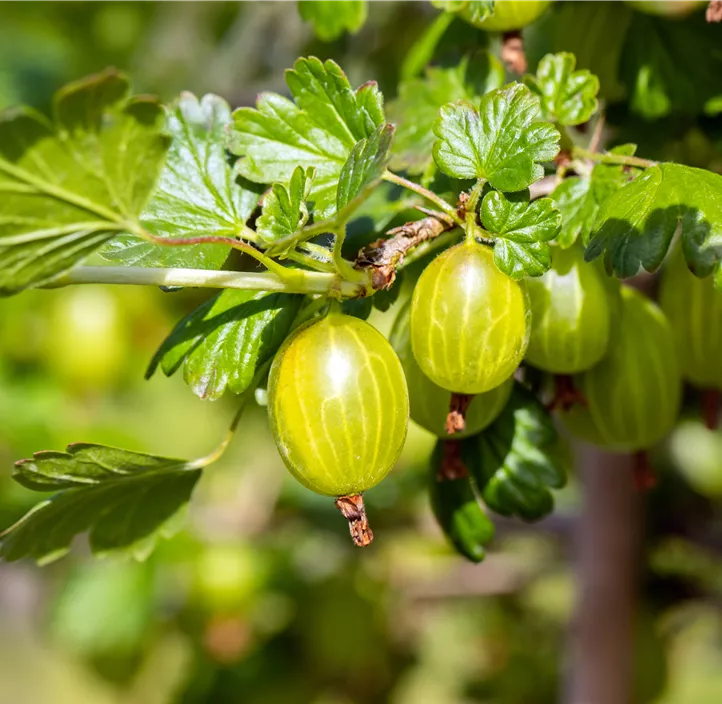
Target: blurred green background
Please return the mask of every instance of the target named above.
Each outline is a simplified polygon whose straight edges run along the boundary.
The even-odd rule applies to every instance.
[[[432,519],[424,489],[431,435],[412,427],[403,456],[389,479],[366,496],[377,540],[364,552],[354,549],[333,503],[301,488],[287,475],[273,445],[261,407],[246,415],[230,451],[201,481],[181,532],[142,563],[92,559],[82,541],[64,560],[42,569],[28,563],[0,564],[0,704],[163,704],[167,703],[400,704],[543,704],[560,701],[566,676],[567,641],[575,600],[573,540],[579,519],[581,489],[575,476],[557,498],[557,512],[537,526],[502,520],[488,559],[478,567],[466,563],[449,549]],[[0,108],[23,102],[47,110],[52,92],[68,81],[111,65],[130,71],[138,92],[153,92],[170,101],[180,90],[220,93],[233,105],[252,104],[258,90],[284,91],[283,70],[302,54],[337,59],[356,83],[375,78],[390,98],[395,94],[401,60],[437,12],[426,3],[372,3],[368,22],[360,33],[323,44],[299,18],[294,3],[6,2],[0,4]],[[89,286],[55,291],[32,291],[0,302],[0,527],[9,525],[38,500],[10,480],[12,462],[40,449],[58,449],[80,439],[184,458],[203,455],[219,441],[234,411],[234,401],[200,402],[177,377],[142,380],[149,359],[176,321],[209,295],[202,292],[165,293],[153,288]],[[722,435],[707,431],[695,417],[697,397],[690,393],[686,418],[667,444],[654,453],[660,483],[648,496],[635,647],[635,703],[716,704],[722,700],[722,512]],[[650,123],[631,108],[631,83],[620,70],[618,85],[609,86],[609,121],[616,141],[639,140],[644,157],[669,158],[722,171],[719,119],[683,109]],[[546,49],[586,47],[589,67],[603,72],[590,46],[589,23],[570,2],[556,10],[574,30],[561,41],[548,18],[528,36],[530,64]],[[483,46],[487,35],[460,25],[451,33],[461,45]],[[383,332],[389,329],[394,310],[370,318]]]

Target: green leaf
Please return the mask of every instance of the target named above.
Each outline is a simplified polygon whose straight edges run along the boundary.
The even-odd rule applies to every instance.
[[[129,98],[130,83],[122,74],[110,70],[66,86],[53,97],[53,122],[28,108],[12,109],[0,114],[0,286],[0,295],[8,295],[29,287],[42,285],[75,266],[117,233],[137,225],[138,218],[155,185],[168,145],[168,139],[162,135],[163,109],[153,98]]]
[[[545,119],[567,126],[577,125],[588,121],[598,108],[597,94],[599,90],[599,79],[587,70],[575,71],[576,59],[574,55],[569,53],[547,54],[539,63],[536,76],[525,76],[524,81],[533,93],[539,97],[543,114]]]
[[[580,236],[583,240],[591,232],[599,207],[594,197],[590,178],[576,176],[567,178],[555,189],[551,196],[562,216],[562,224],[560,232],[557,238],[557,244],[565,249],[571,247]]]
[[[374,82],[367,82],[354,92],[340,67],[333,61],[322,62],[313,57],[298,60],[293,70],[287,71],[286,78],[294,102],[273,93],[260,94],[255,108],[240,108],[234,112],[230,138],[230,150],[241,157],[235,166],[239,174],[256,183],[288,183],[296,166],[315,167],[316,175],[310,196],[314,201],[315,214],[319,218],[331,217],[336,209],[337,186],[343,167],[357,142],[372,135],[376,128],[385,123],[382,95]]]
[[[722,95],[722,89],[719,78],[722,73],[722,55],[719,51],[719,32],[718,25],[706,23],[703,12],[682,20],[671,22],[667,19],[635,13],[631,25],[622,67],[622,74],[632,88],[631,101],[632,110],[648,119],[657,119],[673,113],[695,115],[704,111],[707,104]]]
[[[172,376],[182,365],[184,380],[200,398],[214,400],[220,398],[227,390],[238,395],[248,389],[259,368],[273,357],[288,333],[298,311],[303,297],[297,295],[227,289],[200,306],[177,325],[155,354],[146,373],[149,379],[160,365],[166,376]]]
[[[298,7],[301,18],[307,22],[312,22],[316,36],[323,41],[329,42],[338,38],[345,32],[355,33],[364,25],[368,14],[368,5],[366,0],[299,0]]]
[[[474,478],[484,501],[495,512],[507,516],[517,516],[525,520],[538,520],[553,511],[554,500],[550,489],[562,488],[566,482],[565,463],[562,459],[558,436],[552,417],[532,392],[517,382],[507,405],[496,421],[479,434],[462,441],[462,455],[466,466]]]
[[[56,495],[36,506],[17,523],[2,534],[0,556],[10,562],[28,555],[43,565],[67,554],[74,536],[87,531],[92,551],[96,554],[127,550],[146,552],[170,527],[169,522],[188,502],[202,471],[192,462],[155,456],[100,445],[79,443],[68,446],[67,452],[37,452],[32,459],[16,462],[14,479],[33,491],[60,491]]]
[[[399,87],[399,97],[389,104],[390,119],[397,124],[397,132],[394,144],[392,168],[407,171],[412,174],[423,173],[432,161],[432,151],[435,138],[433,128],[441,106],[463,100],[472,100],[504,84],[504,70],[500,61],[489,52],[480,52],[472,58],[465,57],[457,64],[451,68],[427,67],[424,78],[412,78],[401,83]]]
[[[716,264],[722,260],[722,176],[700,169],[669,163],[665,163],[646,169],[643,174],[610,196],[599,212],[585,256],[588,262],[604,254],[607,269],[621,278],[633,276],[642,268],[653,272],[662,263],[674,234],[679,227],[686,260],[692,272],[703,277],[712,273]]]
[[[589,176],[578,176],[566,178],[554,191],[551,195],[562,215],[562,228],[555,242],[563,248],[570,248],[579,238],[586,246],[601,205],[620,188],[635,176],[635,171],[626,172],[623,166],[616,165],[596,164]],[[609,153],[632,156],[636,152],[636,145],[626,144],[611,149]]]
[[[503,191],[521,191],[545,174],[541,163],[551,161],[558,154],[560,135],[551,124],[536,122],[540,117],[539,100],[523,84],[511,84],[503,89],[492,91],[481,98],[478,109],[468,101],[442,107],[433,129],[437,138],[433,150],[434,158],[441,171],[455,178],[479,178],[487,180],[494,187]]]
[[[465,19],[476,25],[494,14],[495,0],[432,0],[432,5],[447,12],[455,13],[462,12]]]
[[[363,139],[357,142],[342,169],[340,174],[337,192],[337,211],[342,211],[353,201],[358,203],[366,198],[374,187],[379,184],[389,159],[395,129],[393,125],[387,124],[378,127],[368,139]]]
[[[259,193],[238,183],[233,175],[226,153],[226,130],[231,118],[230,106],[221,98],[210,94],[199,100],[191,93],[182,93],[176,104],[167,110],[166,129],[173,139],[156,191],[141,215],[141,223],[145,230],[157,236],[184,238],[202,236],[239,236],[258,203]],[[133,266],[220,269],[228,256],[229,248],[223,245],[195,245],[180,247],[165,247],[150,243],[136,236],[126,234],[114,238],[101,253],[105,258]]]
[[[552,198],[540,198],[530,203],[528,191],[508,196],[496,191],[491,191],[484,198],[481,208],[481,220],[483,227],[495,236],[494,251],[494,261],[499,269],[515,280],[526,276],[540,276],[551,267],[551,254],[548,242],[558,235],[561,225],[561,216]]]
[[[279,239],[290,236],[305,225],[309,217],[309,213],[306,202],[310,191],[315,171],[312,167],[304,171],[303,167],[297,167],[292,175],[288,188],[280,184],[273,184],[271,191],[264,197],[262,213],[256,224],[257,233],[265,243],[271,243]]]

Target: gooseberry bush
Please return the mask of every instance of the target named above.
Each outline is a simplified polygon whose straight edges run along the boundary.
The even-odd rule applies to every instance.
[[[437,2],[440,28],[456,16],[485,31],[504,32],[503,61],[486,51],[469,54],[453,65],[407,68],[396,98],[387,105],[373,80],[354,89],[338,64],[302,57],[285,73],[289,97],[263,92],[254,106],[232,110],[220,96],[183,94],[170,106],[132,93],[127,76],[112,69],[68,85],[55,95],[50,117],[22,107],[0,115],[0,293],[6,297],[30,289],[99,283],[212,288],[220,291],[176,325],[149,364],[147,375],[180,373],[194,394],[209,400],[236,394],[239,406],[225,441],[205,458],[184,461],[95,444],[71,444],[65,452],[43,451],[16,463],[14,479],[27,488],[50,496],[2,534],[2,557],[47,562],[66,554],[75,536],[87,531],[93,552],[127,551],[141,557],[174,528],[204,470],[221,456],[251,403],[265,405],[280,456],[294,477],[311,491],[334,498],[360,547],[373,540],[362,497],[390,472],[404,445],[409,418],[439,439],[429,462],[429,499],[440,526],[460,553],[479,562],[495,530],[488,512],[535,521],[553,511],[553,491],[565,485],[568,454],[552,414],[573,436],[616,451],[643,452],[668,434],[678,417],[683,379],[704,389],[722,389],[722,175],[677,163],[658,163],[638,156],[633,143],[600,150],[604,124],[597,75],[577,68],[573,53],[547,54],[534,72],[514,77],[507,69],[519,68],[519,31],[551,3]],[[365,20],[364,3],[301,3],[300,12],[325,39],[356,28]],[[659,305],[623,281],[662,268]],[[389,341],[366,320],[373,309],[395,317]]]

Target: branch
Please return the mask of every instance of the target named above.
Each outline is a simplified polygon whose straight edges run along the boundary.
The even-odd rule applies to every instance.
[[[422,243],[435,238],[444,232],[456,228],[456,222],[440,212],[417,221],[409,223],[391,230],[387,233],[393,236],[389,239],[380,239],[370,244],[360,251],[356,261],[356,268],[368,268],[371,272],[371,284],[375,290],[389,288],[395,280],[397,268],[401,265],[407,252]]]
[[[271,272],[243,272],[174,268],[152,268],[117,266],[80,266],[41,288],[56,288],[74,284],[96,284],[101,283],[127,285],[152,285],[169,287],[224,288],[271,291],[305,294],[327,294],[331,291],[346,298],[356,298],[368,295],[370,286],[346,281],[334,274],[293,269],[287,269],[288,275],[282,278]]]

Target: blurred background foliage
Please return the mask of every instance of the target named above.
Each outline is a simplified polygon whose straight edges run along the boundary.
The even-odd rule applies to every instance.
[[[558,701],[565,684],[565,640],[576,599],[572,543],[580,508],[578,483],[573,476],[552,517],[533,527],[502,520],[488,559],[477,567],[452,554],[432,520],[423,486],[433,437],[414,427],[396,471],[366,498],[378,540],[362,553],[353,548],[332,503],[299,487],[284,470],[271,440],[262,408],[249,412],[231,449],[200,483],[183,529],[143,563],[91,559],[82,543],[65,559],[42,570],[27,563],[0,566],[0,704],[163,704],[167,703],[400,704],[544,704]],[[130,71],[137,89],[171,99],[181,90],[220,93],[233,105],[252,104],[258,90],[284,91],[283,72],[300,54],[336,58],[356,83],[375,78],[390,99],[395,94],[403,61],[437,13],[429,4],[374,2],[362,31],[324,44],[300,18],[293,2],[0,3],[0,108],[23,102],[47,111],[52,92],[66,82],[111,65]],[[10,480],[12,462],[39,449],[59,449],[79,439],[174,456],[197,457],[215,445],[233,413],[233,399],[200,402],[177,377],[142,380],[148,360],[175,322],[209,295],[202,292],[92,286],[58,291],[31,291],[0,303],[0,526],[8,526],[37,500]],[[635,703],[716,704],[722,699],[722,562],[722,438],[697,420],[698,398],[690,392],[685,420],[653,457],[660,481],[647,498],[643,593],[636,617]],[[641,154],[722,171],[722,128],[713,91],[722,93],[719,38],[714,48],[700,13],[677,22],[649,17],[618,3],[559,3],[525,33],[531,69],[545,51],[570,50],[601,78],[613,142],[638,141]],[[455,19],[436,50],[436,59],[445,62],[495,40]],[[371,320],[387,333],[394,314],[373,312]],[[358,237],[371,238],[361,222]]]

